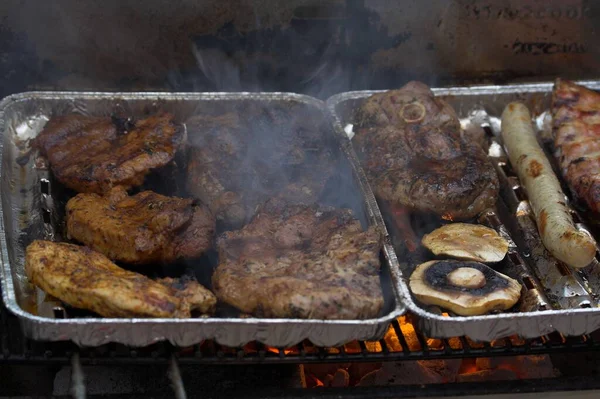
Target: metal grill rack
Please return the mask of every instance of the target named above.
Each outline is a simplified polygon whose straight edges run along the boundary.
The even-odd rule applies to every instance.
[[[411,325],[409,335],[400,320],[395,320],[385,338],[375,342],[353,342],[338,348],[327,348],[317,347],[308,342],[289,348],[273,348],[254,342],[240,348],[229,348],[210,341],[186,348],[177,348],[165,343],[159,343],[143,348],[133,348],[118,344],[110,344],[95,348],[80,348],[69,342],[42,342],[32,341],[22,336],[17,319],[2,308],[0,330],[0,365],[38,365],[71,366],[71,393],[74,398],[86,398],[84,369],[91,366],[114,365],[128,366],[143,365],[164,365],[176,398],[186,398],[186,392],[180,369],[201,365],[244,365],[255,364],[272,365],[283,364],[375,362],[507,356],[585,352],[600,350],[600,335],[594,334],[577,337],[567,337],[557,334],[527,340],[513,337],[486,343],[474,342],[465,337],[436,340],[427,337]],[[416,395],[446,394],[464,389],[470,392],[508,392],[512,389],[530,392],[561,389],[594,389],[599,387],[600,383],[595,384],[589,379],[566,378],[562,379],[512,382],[508,384],[452,384],[456,387],[446,387],[444,393],[436,386],[407,387],[402,394],[390,387],[366,388],[352,387],[352,394],[358,397],[408,397]],[[310,389],[286,391],[285,397],[314,397],[317,393]],[[282,394],[263,392],[246,393],[244,397],[278,397]],[[318,397],[336,397],[341,394],[340,390],[329,389],[318,393]]]
[[[474,342],[465,337],[438,340],[429,338],[417,330],[408,337],[398,320],[394,321],[386,338],[373,342],[355,341],[341,347],[331,348],[317,347],[306,341],[291,348],[275,348],[254,342],[238,348],[230,348],[222,346],[211,340],[188,348],[176,348],[166,343],[158,343],[144,348],[134,348],[116,344],[109,344],[94,348],[77,348],[74,344],[67,342],[39,342],[30,340],[22,336],[16,319],[3,310],[0,343],[0,363],[23,364],[39,363],[48,364],[68,364],[74,354],[78,353],[79,361],[84,365],[139,364],[168,363],[173,355],[180,364],[289,364],[339,362],[370,362],[507,356],[528,355],[552,353],[568,353],[600,350],[600,335],[593,334],[576,337],[565,337],[557,333],[534,339],[522,339],[514,337],[483,343]],[[387,337],[391,334],[398,338],[391,343]]]

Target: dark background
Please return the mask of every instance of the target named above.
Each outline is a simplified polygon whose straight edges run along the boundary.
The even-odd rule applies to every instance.
[[[600,18],[600,2],[577,0],[536,1],[498,0],[477,1],[455,0],[286,0],[206,0],[202,1],[134,0],[83,1],[73,0],[39,1],[29,0],[3,0],[0,4],[0,95],[29,90],[157,90],[180,91],[249,90],[302,92],[324,98],[335,93],[348,90],[394,88],[411,79],[419,79],[433,85],[492,83],[551,80],[557,76],[578,79],[599,77],[600,55],[596,27]]]

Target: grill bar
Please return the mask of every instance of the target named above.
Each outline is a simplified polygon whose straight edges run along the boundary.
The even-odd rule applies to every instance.
[[[187,395],[185,389],[184,383],[183,383],[179,367],[175,353],[173,353],[170,358],[168,374],[176,399],[187,399]]]
[[[79,352],[75,351],[71,358],[71,368],[72,372],[71,379],[71,393],[74,399],[86,399],[86,389],[85,385],[84,376],[81,363],[79,357]]]
[[[463,337],[440,340],[432,340],[417,330],[408,336],[397,319],[392,325],[385,338],[378,341],[368,342],[352,342],[340,348],[327,348],[317,347],[306,341],[289,348],[270,348],[258,343],[252,343],[240,348],[226,348],[210,340],[189,348],[175,348],[166,343],[158,343],[147,347],[134,349],[118,344],[109,344],[94,348],[77,348],[69,342],[36,342],[15,334],[7,334],[7,329],[2,332],[2,348],[3,354],[0,358],[0,364],[71,364],[75,355],[82,365],[149,364],[165,364],[172,368],[174,361],[182,365],[205,364],[286,364],[338,362],[366,362],[466,358],[583,352],[600,350],[600,340],[592,335],[566,338],[559,334],[553,334],[535,339],[521,339],[514,337],[488,344],[477,343]],[[14,317],[4,314],[7,321],[6,326],[12,331],[18,331],[17,321]]]

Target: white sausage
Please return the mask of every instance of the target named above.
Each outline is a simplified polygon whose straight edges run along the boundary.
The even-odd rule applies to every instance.
[[[565,202],[565,196],[544,152],[538,143],[533,129],[531,116],[529,111],[525,105],[516,102],[508,105],[504,110],[502,116],[502,136],[510,161],[527,193],[529,200],[543,244],[554,257],[570,266],[577,268],[585,267],[591,263],[596,253],[596,246],[594,241],[587,233],[577,230]]]

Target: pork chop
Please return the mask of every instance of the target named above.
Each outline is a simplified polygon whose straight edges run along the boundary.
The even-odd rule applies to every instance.
[[[145,177],[150,171],[164,166],[171,162],[185,138],[185,128],[173,122],[173,115],[168,114],[154,115],[138,121],[126,131],[118,121],[108,117],[97,117],[71,114],[51,118],[42,131],[31,143],[31,147],[36,149],[47,158],[52,171],[57,180],[66,186],[78,192],[102,194],[119,185],[129,188],[141,185]]]
[[[181,258],[196,258],[212,247],[215,229],[215,219],[207,208],[195,200],[164,196],[151,191],[144,191],[131,196],[120,186],[115,188],[106,196],[90,193],[80,193],[68,201],[66,209],[67,236],[82,243],[116,261],[134,264],[169,263]]]
[[[379,276],[382,235],[374,226],[363,232],[360,222],[353,217],[351,211],[320,207],[316,205],[288,205],[285,200],[276,197],[260,207],[252,221],[240,230],[227,232],[218,239],[219,264],[212,278],[213,289],[219,300],[236,307],[242,311],[260,317],[304,318],[317,319],[361,319],[377,317],[383,306],[383,299]]]

